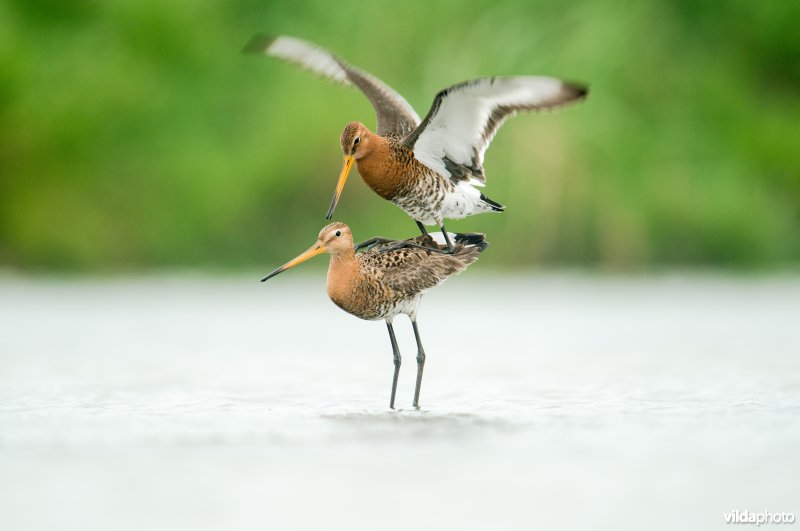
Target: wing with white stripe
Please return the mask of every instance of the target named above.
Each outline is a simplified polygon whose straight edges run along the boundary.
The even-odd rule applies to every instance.
[[[412,132],[420,123],[420,118],[406,100],[398,93],[376,77],[347,63],[326,50],[313,44],[294,37],[286,36],[277,36],[255,35],[242,51],[250,53],[260,53],[281,59],[300,66],[314,73],[345,85],[354,85],[362,91],[373,105],[377,118],[376,132],[382,136],[393,134],[405,136]]]
[[[448,88],[438,93],[427,115],[419,127],[404,139],[405,144],[420,162],[444,176],[459,180],[476,179],[481,183],[485,182],[483,159],[485,151],[499,128],[505,120],[520,111],[550,109],[583,99],[587,93],[586,87],[566,83],[556,78],[526,76],[483,78],[464,82]]]

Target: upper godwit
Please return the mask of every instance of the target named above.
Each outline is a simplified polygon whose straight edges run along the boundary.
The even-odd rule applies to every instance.
[[[425,355],[417,327],[416,316],[422,294],[429,289],[441,283],[447,278],[466,269],[488,245],[482,234],[454,234],[454,251],[448,255],[440,253],[443,247],[429,235],[403,241],[389,241],[377,237],[364,243],[371,244],[370,249],[356,255],[351,231],[345,223],[333,222],[322,229],[315,244],[303,253],[263,278],[262,282],[323,252],[331,254],[327,278],[327,291],[331,300],[344,311],[366,320],[386,320],[393,352],[394,368],[390,401],[390,408],[394,408],[395,397],[401,359],[392,323],[395,316],[406,313],[411,320],[417,345],[417,372],[413,406],[419,408],[419,398]]]
[[[256,35],[243,51],[264,54],[286,60],[342,84],[357,86],[371,102],[377,115],[376,135],[360,122],[351,122],[345,127],[340,139],[344,162],[327,216],[330,220],[354,162],[363,179],[377,194],[398,206],[413,218],[424,235],[426,225],[438,225],[451,253],[454,247],[444,226],[444,219],[458,219],[478,213],[504,210],[504,206],[488,198],[474,187],[485,184],[483,164],[484,153],[501,124],[519,111],[550,109],[583,99],[588,93],[587,88],[551,77],[527,76],[481,78],[459,83],[438,92],[426,117],[422,121],[406,100],[378,78],[349,64],[323,48],[293,37]]]

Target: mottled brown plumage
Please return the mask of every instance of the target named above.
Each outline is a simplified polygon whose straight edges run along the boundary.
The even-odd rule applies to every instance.
[[[322,229],[315,244],[305,252],[262,279],[266,280],[323,252],[331,254],[327,278],[327,292],[333,302],[348,313],[367,320],[385,320],[390,333],[395,359],[395,373],[390,407],[393,407],[400,357],[392,326],[393,318],[400,314],[407,314],[412,322],[418,346],[418,371],[414,405],[418,405],[419,390],[425,355],[419,337],[416,321],[416,314],[422,295],[448,278],[465,270],[488,245],[482,234],[452,234],[454,245],[452,253],[442,253],[447,247],[428,235],[400,241],[377,239],[367,251],[356,254],[350,228],[345,223],[333,222]]]

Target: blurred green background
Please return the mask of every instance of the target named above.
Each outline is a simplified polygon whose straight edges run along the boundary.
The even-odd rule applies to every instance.
[[[464,79],[495,74],[548,74],[591,84],[587,102],[549,114],[519,116],[502,127],[486,157],[487,195],[509,207],[505,214],[477,216],[448,224],[450,230],[485,231],[493,245],[484,266],[501,268],[574,266],[629,271],[688,266],[764,269],[795,268],[800,258],[800,1],[761,2],[696,0],[628,3],[614,0],[516,1],[293,2],[172,0],[58,1],[7,0],[0,5],[0,265],[11,269],[95,272],[174,268],[270,269],[311,245],[322,226],[342,160],[338,140],[343,125],[354,119],[375,127],[369,102],[355,89],[336,86],[276,60],[238,53],[254,32],[290,34],[314,41],[380,77],[403,94],[423,116],[437,90]],[[350,224],[358,240],[377,235],[400,238],[416,235],[414,223],[399,209],[375,196],[357,176],[348,183],[335,217]]]

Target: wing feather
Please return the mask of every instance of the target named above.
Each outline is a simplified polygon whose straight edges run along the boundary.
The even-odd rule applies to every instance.
[[[568,83],[552,77],[520,76],[481,78],[454,85],[438,93],[427,115],[420,125],[404,139],[404,143],[420,162],[444,176],[459,180],[476,179],[481,183],[485,182],[483,167],[484,153],[500,126],[510,117],[520,111],[541,110],[551,109],[584,99],[588,92],[585,87]]]
[[[380,244],[368,251],[357,256],[363,266],[367,267],[386,286],[405,297],[410,297],[423,292],[443,282],[450,276],[464,271],[488,245],[482,234],[451,234],[451,238],[455,241],[455,250],[453,254],[438,253],[418,246],[446,249],[446,245],[428,235],[402,241],[392,241]]]
[[[309,42],[290,36],[277,36],[255,35],[244,48],[243,52],[263,54],[281,59],[299,66],[311,72],[343,85],[354,85],[362,91],[372,104],[375,110],[377,119],[376,132],[382,136],[393,135],[406,136],[420,124],[420,118],[407,101],[396,91],[376,77],[347,63],[330,52]]]

